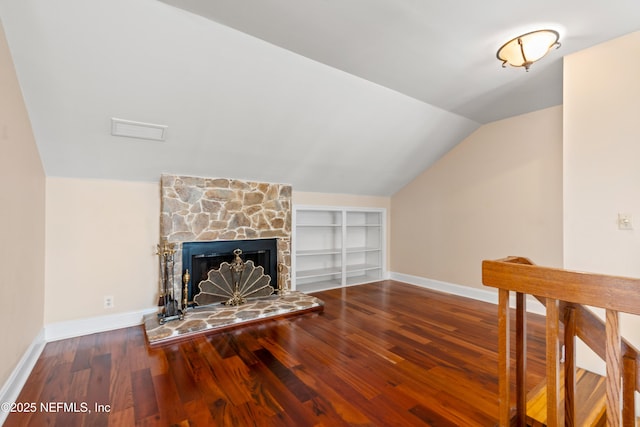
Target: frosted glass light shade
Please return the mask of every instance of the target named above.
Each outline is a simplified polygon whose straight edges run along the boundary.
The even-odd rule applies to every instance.
[[[528,71],[531,64],[539,60],[547,54],[552,47],[560,47],[558,31],[550,30],[540,30],[521,35],[505,43],[497,52],[497,58],[503,62],[502,66],[504,67],[508,64],[514,67],[524,67]]]

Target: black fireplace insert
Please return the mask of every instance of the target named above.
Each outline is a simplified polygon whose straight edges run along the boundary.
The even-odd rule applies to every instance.
[[[193,305],[193,297],[200,292],[198,286],[201,281],[206,280],[210,270],[219,268],[222,262],[231,262],[234,258],[234,250],[239,249],[243,251],[241,257],[245,262],[251,260],[257,266],[263,266],[265,275],[271,276],[271,286],[278,289],[277,274],[277,239],[236,240],[226,241],[184,242],[182,246],[182,260],[183,276],[188,269],[191,278],[187,285],[188,293],[188,306]]]

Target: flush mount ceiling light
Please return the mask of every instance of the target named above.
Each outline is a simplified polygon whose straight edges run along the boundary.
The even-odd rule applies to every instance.
[[[497,52],[497,57],[502,63],[503,69],[508,64],[514,67],[525,67],[527,73],[531,65],[545,56],[553,47],[560,48],[559,37],[559,32],[552,30],[546,29],[531,32],[521,35],[505,43]]]

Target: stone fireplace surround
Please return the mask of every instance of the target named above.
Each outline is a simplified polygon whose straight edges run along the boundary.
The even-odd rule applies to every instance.
[[[176,297],[180,296],[182,289],[182,244],[186,242],[202,242],[275,238],[277,242],[278,283],[272,285],[290,290],[291,250],[291,186],[287,185],[241,181],[232,179],[208,178],[162,175],[161,180],[161,239],[176,244],[174,282],[180,290]],[[214,331],[220,331],[269,319],[323,310],[324,303],[317,298],[293,290],[235,306],[216,304],[189,309],[183,319],[160,324],[155,314],[146,315],[143,321],[148,342],[152,346],[190,337],[196,334]]]
[[[209,178],[169,175],[161,175],[161,203],[160,238],[176,244],[174,283],[182,289],[182,243],[187,242],[226,240],[240,240],[266,238],[277,238],[278,283],[271,283],[276,289],[280,283],[284,288],[290,289],[291,281],[291,199],[292,189],[290,185],[245,181],[221,178]]]

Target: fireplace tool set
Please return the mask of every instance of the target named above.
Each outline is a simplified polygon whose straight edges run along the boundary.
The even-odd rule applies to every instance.
[[[163,324],[168,321],[177,319],[182,320],[184,317],[184,312],[179,306],[178,300],[176,299],[174,281],[174,256],[176,252],[176,244],[164,241],[157,245],[157,255],[159,255],[160,265],[160,276],[161,280],[160,287],[159,300],[158,304],[160,308],[158,315],[159,324]]]

